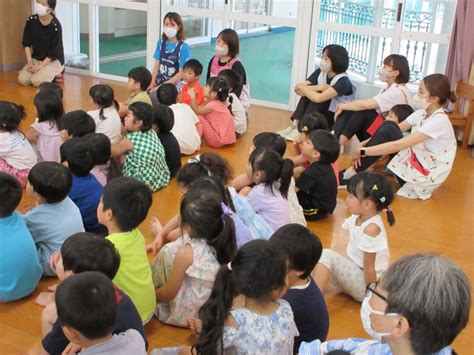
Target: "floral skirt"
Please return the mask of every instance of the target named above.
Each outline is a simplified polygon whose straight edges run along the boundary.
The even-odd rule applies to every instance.
[[[13,167],[4,160],[4,159],[0,158],[0,172],[4,172],[9,174],[16,178],[20,183],[23,189],[24,188],[25,188],[30,169],[25,169],[19,170]]]

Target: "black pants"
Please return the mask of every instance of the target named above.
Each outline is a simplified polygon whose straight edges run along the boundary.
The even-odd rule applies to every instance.
[[[335,136],[339,138],[342,134],[349,139],[356,135],[361,142],[371,137],[367,130],[372,124],[378,115],[377,111],[373,110],[365,110],[361,111],[344,111],[338,118],[335,122],[333,128]]]
[[[329,110],[331,100],[326,101],[321,103],[315,103],[310,100],[306,97],[301,97],[298,103],[297,107],[295,111],[291,117],[292,120],[299,120],[306,115],[316,112],[319,112],[324,115],[327,120],[328,126],[330,130],[334,123],[334,113]]]

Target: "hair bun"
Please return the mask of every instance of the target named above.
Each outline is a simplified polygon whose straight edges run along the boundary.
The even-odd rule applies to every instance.
[[[450,91],[449,100],[450,101],[453,103],[455,103],[457,101],[457,97],[455,93],[455,91]]]

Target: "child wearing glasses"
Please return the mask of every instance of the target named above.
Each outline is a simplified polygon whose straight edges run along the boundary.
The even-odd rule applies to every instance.
[[[349,181],[347,203],[352,215],[344,221],[342,227],[348,230],[350,238],[347,248],[347,258],[330,249],[324,249],[321,257],[312,274],[322,293],[344,292],[360,302],[364,299],[366,285],[376,281],[389,266],[389,253],[386,233],[380,212],[385,211],[390,225],[394,225],[395,219],[393,213],[389,207],[393,200],[394,196],[390,183],[383,174],[371,172],[365,172],[354,175]]]

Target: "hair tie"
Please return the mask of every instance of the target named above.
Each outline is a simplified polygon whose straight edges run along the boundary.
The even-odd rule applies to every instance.
[[[188,162],[186,163],[191,164],[200,164],[200,155],[197,155],[196,157],[188,159]]]
[[[221,215],[221,219],[222,219],[226,216],[230,216],[230,210],[228,206],[222,202],[221,203],[222,212]]]
[[[380,202],[383,203],[387,200],[386,199],[385,196],[381,196],[379,199]]]
[[[227,265],[227,269],[230,271],[232,271],[232,266],[230,261]]]
[[[310,130],[307,128],[309,127],[305,126],[301,129],[301,132],[306,133]]]
[[[378,187],[375,183],[372,188],[372,191],[377,191],[378,189]]]

